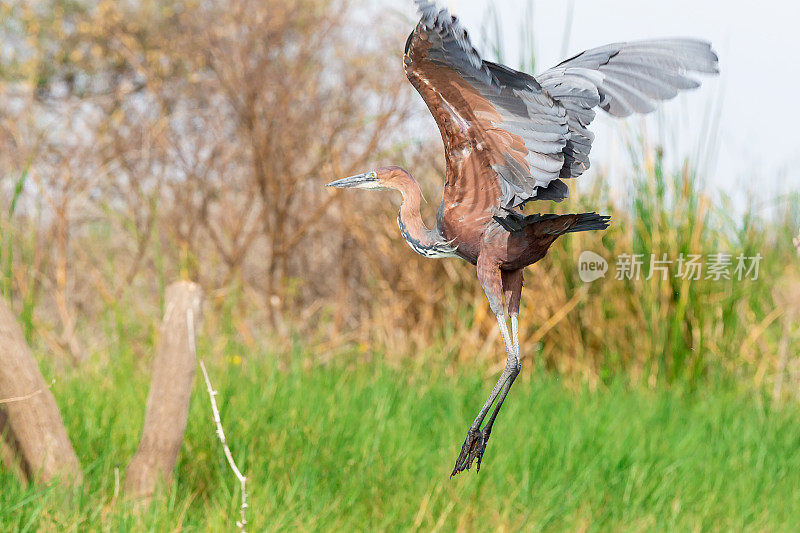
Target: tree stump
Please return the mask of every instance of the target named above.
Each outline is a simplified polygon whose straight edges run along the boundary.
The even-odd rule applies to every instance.
[[[0,298],[0,400],[10,434],[3,445],[3,455],[8,463],[12,450],[16,449],[25,477],[30,481],[48,482],[58,477],[65,483],[80,484],[82,476],[78,460],[65,429],[61,415],[54,398],[40,372],[37,364],[30,351],[23,334],[11,309]],[[16,444],[13,448],[6,445],[10,440]]]
[[[147,401],[143,433],[137,452],[127,468],[125,490],[129,496],[146,500],[151,497],[159,480],[169,485],[183,440],[187,419],[196,363],[196,338],[201,316],[202,291],[195,283],[179,282],[169,286],[166,291],[165,312],[153,372],[152,382]]]
[[[7,469],[15,475],[22,484],[27,484],[28,478],[24,466],[20,460],[19,446],[15,440],[8,424],[7,414],[0,408],[0,459]]]

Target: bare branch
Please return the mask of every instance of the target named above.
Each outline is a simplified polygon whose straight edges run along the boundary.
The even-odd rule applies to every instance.
[[[213,388],[203,361],[200,361],[200,366],[205,379],[212,409],[213,416],[217,429],[217,434],[223,446],[224,452],[228,462],[241,487],[241,519],[236,524],[242,532],[245,532],[247,523],[246,516],[247,503],[246,486],[246,478],[241,472],[237,466],[228,447],[224,431],[221,423],[220,416],[215,397],[218,393]]]

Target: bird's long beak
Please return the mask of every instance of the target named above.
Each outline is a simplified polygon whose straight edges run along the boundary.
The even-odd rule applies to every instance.
[[[378,180],[374,172],[369,172],[371,173],[362,174],[338,180],[327,184],[326,187],[343,188],[375,188],[378,184]]]

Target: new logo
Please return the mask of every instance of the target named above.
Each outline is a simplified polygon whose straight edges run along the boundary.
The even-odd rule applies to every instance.
[[[590,283],[605,277],[609,269],[608,263],[602,256],[590,251],[583,251],[579,257],[579,275],[582,281],[586,283]]]

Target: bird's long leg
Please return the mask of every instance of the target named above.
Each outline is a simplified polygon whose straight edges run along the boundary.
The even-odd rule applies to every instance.
[[[498,324],[507,350],[507,361],[506,366],[484,405],[470,427],[467,436],[453,470],[451,477],[462,471],[469,469],[474,461],[477,461],[477,468],[479,472],[482,459],[488,440],[492,425],[506,396],[520,369],[519,360],[510,337],[504,314],[497,314]],[[493,404],[497,399],[500,395],[500,399],[486,427],[482,430],[481,426]]]
[[[517,369],[521,368],[518,332],[519,334],[519,311],[523,278],[522,270],[514,272],[503,272],[502,277],[505,296],[508,311],[511,317],[512,331],[512,342]],[[490,436],[493,424],[506,397],[519,372],[511,376],[500,394],[493,412],[485,426],[483,432],[487,441]]]
[[[515,350],[518,356],[520,353],[519,340],[518,336],[519,330],[519,318],[518,314],[514,314],[511,316],[512,328],[512,340]]]
[[[520,370],[518,343],[514,341],[509,333],[502,304],[502,296],[501,287],[506,281],[506,274],[501,275],[499,268],[488,268],[479,261],[478,268],[478,274],[490,304],[497,317],[498,325],[505,344],[507,356],[506,366],[483,407],[469,429],[468,434],[452,472],[451,477],[464,470],[468,470],[474,461],[477,461],[477,470],[479,471],[492,426],[501,406]],[[500,398],[485,429],[481,429],[481,425],[498,397]],[[516,307],[512,308],[513,297],[508,298],[509,308],[518,314],[518,296],[516,303]],[[512,316],[512,328],[516,337],[517,327],[516,316]],[[521,291],[521,271],[519,277],[519,291]]]
[[[515,353],[515,360],[517,372],[510,375],[498,398],[493,412],[485,426],[483,432],[487,442],[491,433],[492,427],[502,405],[510,389],[518,375],[521,364],[519,356],[518,327],[518,316],[512,316],[512,340]]]
[[[507,361],[505,369],[498,380],[489,397],[471,426],[469,431],[478,430],[483,422],[489,410],[502,390],[513,377],[513,368],[518,364],[513,347],[513,343],[509,334],[505,317],[504,315],[497,315],[497,321],[506,347],[507,355]]]

